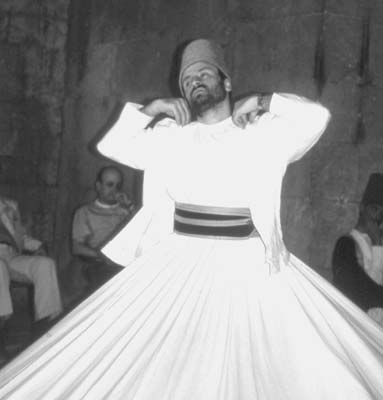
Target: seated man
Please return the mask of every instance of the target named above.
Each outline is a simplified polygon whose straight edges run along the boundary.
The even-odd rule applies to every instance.
[[[383,326],[383,252],[381,231],[380,227],[383,221],[383,174],[373,173],[370,178],[360,205],[359,218],[355,227],[349,234],[339,238],[334,249],[332,263],[334,284],[347,296],[374,319]]]
[[[75,213],[73,221],[72,232],[72,252],[76,257],[84,271],[91,291],[96,289],[122,269],[101,255],[100,249],[105,242],[117,231],[131,219],[135,210],[135,206],[121,190],[123,182],[123,176],[121,172],[117,167],[112,166],[108,166],[101,169],[98,174],[95,184],[97,196],[96,200],[79,208]]]
[[[55,263],[52,259],[42,255],[37,254],[42,244],[41,242],[28,236],[21,220],[17,202],[0,196],[0,331],[5,321],[13,312],[9,289],[10,280],[19,281],[27,281],[33,283],[34,287],[34,302],[36,331],[41,331],[42,327],[48,322],[60,314],[62,310],[62,305],[56,271]],[[28,255],[22,253],[28,250]]]

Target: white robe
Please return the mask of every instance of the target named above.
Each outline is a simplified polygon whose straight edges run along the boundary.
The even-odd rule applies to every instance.
[[[245,130],[235,127],[229,119],[208,127],[197,122],[181,128],[168,119],[152,130],[143,130],[150,119],[130,105],[126,106],[119,120],[99,144],[99,150],[107,156],[145,171],[144,205],[127,227],[104,248],[104,254],[127,267],[83,303],[47,334],[2,371],[0,395],[2,399],[22,399],[223,400],[364,400],[378,399],[383,391],[383,334],[378,325],[326,281],[287,251],[283,243],[279,216],[281,183],[287,164],[303,155],[319,138],[329,119],[328,111],[321,106],[293,96],[273,95],[270,111]],[[173,232],[174,201],[192,204],[250,208],[254,223],[261,236],[240,240],[191,237]]]
[[[32,282],[34,286],[34,296],[35,318],[39,320],[47,317],[52,318],[57,317],[62,311],[62,305],[56,269],[56,265],[53,259],[44,256],[34,255],[23,255],[22,250],[36,251],[41,245],[40,241],[27,235],[24,227],[21,223],[20,215],[17,203],[13,200],[0,197],[0,222],[5,228],[14,242],[14,246],[9,245],[4,243],[0,243],[0,317],[10,315],[13,311],[12,302],[9,288],[10,280]]]

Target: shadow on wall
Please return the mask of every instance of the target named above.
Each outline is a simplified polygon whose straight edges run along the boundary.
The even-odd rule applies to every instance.
[[[51,128],[56,122],[53,116],[49,117],[49,107],[36,98],[31,97],[18,102],[8,116],[1,116],[8,119],[7,124],[13,146],[8,146],[5,153],[0,154],[1,173],[0,178],[0,186],[1,194],[15,199],[18,203],[22,212],[28,219],[32,234],[47,242],[49,249],[52,243],[57,195],[57,172],[59,163],[61,138],[59,132],[53,132]]]

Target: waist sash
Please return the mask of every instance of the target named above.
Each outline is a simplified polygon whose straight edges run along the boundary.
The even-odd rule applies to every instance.
[[[174,231],[178,233],[195,236],[205,236],[217,238],[230,238],[235,239],[246,238],[250,236],[259,236],[253,224],[251,217],[250,210],[246,208],[216,207],[204,206],[180,203],[176,203],[174,218]]]

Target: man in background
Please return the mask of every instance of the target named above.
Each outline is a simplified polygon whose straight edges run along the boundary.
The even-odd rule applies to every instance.
[[[92,202],[82,206],[75,212],[72,227],[72,252],[76,259],[77,266],[83,270],[91,291],[96,289],[122,269],[101,255],[100,249],[104,244],[108,240],[123,226],[131,219],[135,211],[135,207],[133,203],[122,190],[123,180],[122,172],[116,166],[105,166],[98,172],[95,184],[95,189],[98,197]]]
[[[34,286],[34,307],[35,325],[34,330],[36,335],[40,334],[48,327],[52,320],[62,312],[62,305],[55,264],[54,260],[44,255],[42,248],[42,242],[28,235],[22,222],[17,202],[13,200],[0,196],[0,332],[0,348],[3,343],[4,327],[5,322],[13,312],[9,288],[11,281],[31,282]]]
[[[332,263],[334,284],[347,296],[374,319],[383,326],[383,254],[381,225],[383,221],[383,174],[373,173],[370,177],[359,208],[359,217],[355,227],[349,234],[339,238],[334,249]]]

